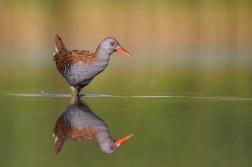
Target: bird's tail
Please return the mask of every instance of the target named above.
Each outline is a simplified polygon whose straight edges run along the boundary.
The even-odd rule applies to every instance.
[[[61,38],[56,34],[55,39],[55,46],[56,44],[55,49],[57,53],[60,52],[68,52],[68,50],[65,46]]]

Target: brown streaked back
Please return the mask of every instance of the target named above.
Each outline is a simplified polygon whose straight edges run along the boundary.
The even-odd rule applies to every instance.
[[[68,125],[64,123],[66,122],[62,119],[59,119],[56,123],[56,125],[53,131],[56,138],[54,149],[55,154],[58,154],[62,148],[64,144],[67,139],[78,140],[78,141],[83,140],[88,140],[93,139],[97,140],[97,132],[93,129],[89,127],[86,127],[80,130],[76,129],[78,128],[71,127]]]

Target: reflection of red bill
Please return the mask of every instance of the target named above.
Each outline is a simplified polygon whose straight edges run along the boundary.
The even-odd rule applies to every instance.
[[[121,144],[122,144],[126,142],[128,140],[134,135],[132,134],[130,135],[125,137],[121,139],[117,140],[116,141],[115,143],[118,148]]]

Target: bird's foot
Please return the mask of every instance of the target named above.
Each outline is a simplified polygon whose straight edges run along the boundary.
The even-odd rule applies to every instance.
[[[77,93],[76,96],[79,97],[86,96],[86,94],[84,92],[83,94]]]
[[[48,93],[42,90],[41,93],[42,95],[47,96],[48,94]]]

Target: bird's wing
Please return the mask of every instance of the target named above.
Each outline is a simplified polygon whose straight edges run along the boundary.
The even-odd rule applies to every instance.
[[[89,51],[83,50],[70,50],[72,51],[64,52],[59,52],[54,55],[54,60],[56,63],[56,67],[57,65],[58,70],[63,71],[67,65],[77,63],[78,61],[82,61],[85,64],[90,64],[95,61],[98,57],[99,56],[95,53]]]

